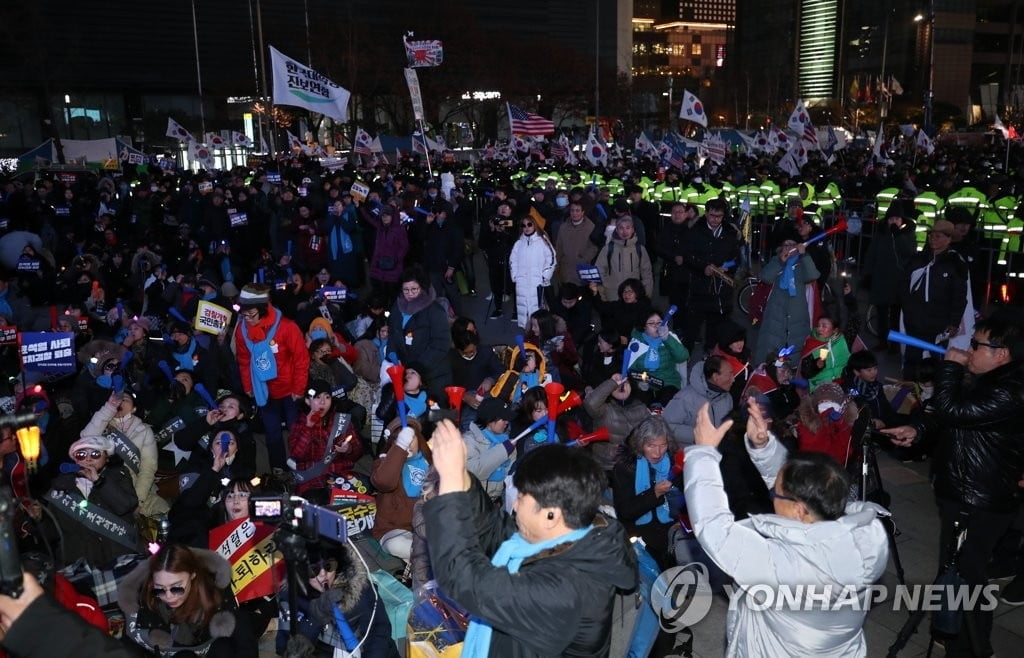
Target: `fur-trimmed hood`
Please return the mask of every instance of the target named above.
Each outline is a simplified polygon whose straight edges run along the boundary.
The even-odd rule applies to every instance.
[[[140,598],[140,592],[149,574],[150,562],[146,560],[138,565],[135,569],[122,579],[118,587],[118,604],[127,617],[137,614],[142,605]],[[223,590],[231,585],[231,566],[229,562],[216,552],[204,549],[189,548],[199,558],[213,576],[215,586]]]

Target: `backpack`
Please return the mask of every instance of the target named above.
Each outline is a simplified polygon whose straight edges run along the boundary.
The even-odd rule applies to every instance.
[[[607,262],[606,264],[609,271],[611,270],[611,263],[612,253],[614,248],[615,242],[609,239],[608,243],[607,258]],[[638,268],[642,260],[641,246],[638,241],[634,246],[636,251],[638,262]]]

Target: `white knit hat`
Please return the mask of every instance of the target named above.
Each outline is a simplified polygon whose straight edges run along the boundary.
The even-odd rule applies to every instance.
[[[270,291],[269,287],[256,284],[247,284],[241,289],[238,302],[242,306],[252,306],[265,305],[269,303],[270,299],[269,295]]]
[[[100,435],[92,435],[90,436],[83,436],[72,444],[68,451],[69,456],[73,458],[74,453],[79,450],[86,449],[88,450],[93,449],[104,451],[109,455],[113,449],[111,442],[105,437]]]

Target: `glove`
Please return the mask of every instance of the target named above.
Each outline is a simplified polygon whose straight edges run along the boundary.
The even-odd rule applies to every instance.
[[[414,430],[410,427],[405,427],[400,430],[395,440],[395,444],[407,452],[415,436]]]

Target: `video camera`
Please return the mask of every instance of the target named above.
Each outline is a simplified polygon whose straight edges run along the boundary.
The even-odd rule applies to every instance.
[[[279,530],[295,535],[309,542],[315,542],[322,538],[341,543],[347,541],[347,521],[343,515],[332,510],[315,505],[300,497],[285,494],[280,496],[255,496],[250,499],[250,514],[254,520],[270,525],[276,525]]]

